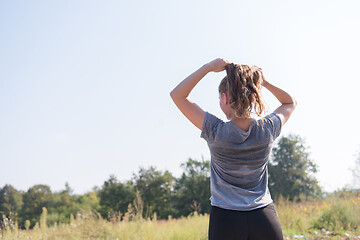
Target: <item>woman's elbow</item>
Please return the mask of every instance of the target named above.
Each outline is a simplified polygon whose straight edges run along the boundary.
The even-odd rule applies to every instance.
[[[174,90],[173,89],[170,93],[170,96],[173,100],[176,96],[176,94]]]
[[[171,98],[175,101],[176,99],[180,99],[187,98],[185,97],[178,91],[176,90],[178,89],[173,89],[170,93]]]
[[[292,102],[293,106],[294,110],[297,106],[297,104],[298,104],[296,99],[293,99],[293,104]]]

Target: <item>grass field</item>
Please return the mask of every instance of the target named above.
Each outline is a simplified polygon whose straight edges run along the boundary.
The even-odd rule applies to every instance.
[[[152,219],[141,219],[133,216],[135,220],[120,220],[116,217],[110,221],[103,219],[96,213],[78,213],[75,217],[71,217],[70,223],[64,224],[60,223],[52,226],[47,226],[46,221],[46,209],[44,209],[40,222],[34,229],[26,230],[22,230],[17,227],[17,224],[6,218],[1,231],[0,239],[102,239],[136,240],[155,239],[175,239],[173,240],[207,239],[208,223],[209,216],[194,214],[190,216],[178,219],[156,220],[156,217]],[[341,192],[320,200],[292,202],[283,199],[279,199],[275,205],[283,230],[285,239],[360,239],[360,193]]]

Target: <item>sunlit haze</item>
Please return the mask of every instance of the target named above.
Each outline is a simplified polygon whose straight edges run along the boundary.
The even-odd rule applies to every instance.
[[[324,191],[333,191],[352,183],[350,168],[354,165],[356,152],[360,149],[359,98],[360,30],[359,1],[208,1],[0,1],[0,8],[0,188],[9,183],[19,190],[25,190],[36,184],[48,184],[54,192],[63,189],[66,182],[79,194],[89,191],[95,186],[101,186],[113,173],[120,181],[128,180],[142,167],[154,166],[160,170],[168,170],[177,177],[182,171],[180,164],[191,158],[200,160],[211,158],[206,143],[200,136],[200,131],[185,118],[172,102],[169,93],[184,78],[212,59],[221,57],[237,63],[261,66],[268,80],[288,91],[298,100],[298,106],[292,117],[282,130],[282,136],[293,133],[304,138],[311,158],[320,168],[316,176]],[[225,72],[208,74],[191,93],[190,98],[204,109],[226,120],[219,107],[217,87]],[[280,104],[264,89],[264,97],[270,113]]]

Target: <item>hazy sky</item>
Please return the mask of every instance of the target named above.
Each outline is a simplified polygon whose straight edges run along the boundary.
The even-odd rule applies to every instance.
[[[169,93],[178,83],[205,63],[217,57],[222,57],[237,63],[261,66],[268,80],[290,92],[298,101],[298,107],[290,120],[283,128],[282,135],[290,133],[298,134],[305,139],[313,160],[319,167],[317,177],[324,190],[332,191],[351,183],[351,168],[355,161],[355,154],[360,145],[359,105],[360,7],[359,1],[265,1],[96,1],[17,1],[3,0],[0,4],[0,188],[9,183],[19,190],[25,190],[36,184],[48,184],[54,192],[63,189],[67,181],[77,194],[89,191],[95,186],[101,186],[113,173],[119,180],[128,180],[142,167],[156,166],[160,170],[168,170],[178,177],[182,170],[179,165],[189,158],[209,159],[209,152],[205,141],[200,138],[200,131],[184,118],[172,102]],[[208,74],[189,96],[205,110],[225,119],[218,105],[217,87],[225,72]],[[270,113],[279,105],[274,97],[264,90],[264,97]]]

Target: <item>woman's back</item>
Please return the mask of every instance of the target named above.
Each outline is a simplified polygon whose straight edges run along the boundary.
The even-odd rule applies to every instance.
[[[204,123],[202,128],[201,137],[207,141],[211,155],[211,190],[212,194],[211,201],[211,205],[233,210],[250,210],[266,206],[272,202],[270,194],[267,185],[267,166],[273,142],[280,133],[281,129],[281,121],[279,117],[273,113],[265,117],[263,121],[259,120],[253,120],[248,131],[242,130],[231,121],[224,122],[215,116],[207,112],[205,116]]]

